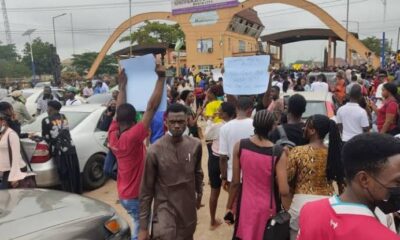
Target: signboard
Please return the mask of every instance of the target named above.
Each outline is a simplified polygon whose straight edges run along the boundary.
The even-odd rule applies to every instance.
[[[201,12],[214,10],[224,8],[233,7],[239,5],[239,4],[238,0],[172,0],[172,13],[173,15],[189,13]]]
[[[224,59],[224,66],[225,70],[224,75],[224,92],[228,94],[237,95],[252,95],[264,93],[268,89],[269,77],[268,69],[270,62],[270,55],[259,55],[261,56],[239,57],[232,57]]]
[[[219,17],[217,12],[215,11],[208,11],[210,12],[195,13],[191,16],[190,21],[190,22],[192,25],[193,26],[212,25],[218,22]]]
[[[147,107],[147,104],[154,90],[158,77],[155,71],[156,65],[156,61],[154,55],[150,54],[142,56],[119,61],[124,69],[128,79],[126,91],[127,95],[127,102],[133,105],[137,111],[145,111]],[[164,89],[162,99],[157,111],[165,111],[167,107],[167,96],[166,87],[164,84]]]

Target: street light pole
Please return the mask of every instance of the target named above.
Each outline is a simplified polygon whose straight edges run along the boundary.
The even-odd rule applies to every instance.
[[[23,36],[28,36],[29,38],[30,50],[31,60],[32,74],[32,78],[34,82],[36,78],[35,70],[35,67],[33,53],[32,42],[31,38],[31,34],[35,31],[37,30],[35,29],[29,29],[25,31],[22,35]]]
[[[349,63],[348,58],[348,35],[349,19],[349,8],[350,4],[349,0],[347,0],[347,7],[346,24],[346,32],[345,49],[345,60],[347,64]]]
[[[129,0],[129,22],[130,24],[129,31],[130,29],[129,34],[130,34],[129,37],[129,47],[130,45],[129,54],[129,58],[133,57],[132,56],[132,28],[131,24],[132,10],[131,8],[132,0]]]
[[[71,29],[72,45],[73,49],[73,53],[75,56],[75,42],[74,33],[73,20],[72,13],[70,13]]]
[[[66,13],[65,13],[52,17],[53,30],[54,44],[56,50],[57,52],[57,45],[56,38],[55,23],[55,19],[62,16],[66,15]]]

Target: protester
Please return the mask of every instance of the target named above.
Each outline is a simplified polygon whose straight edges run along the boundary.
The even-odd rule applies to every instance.
[[[314,81],[311,85],[311,91],[314,92],[322,92],[326,93],[329,92],[329,85],[327,83],[326,77],[325,75],[321,73],[317,78],[317,81]]]
[[[126,95],[127,77],[124,70],[119,74],[119,87],[120,91],[117,102],[117,112],[108,132],[109,145],[111,150],[117,158],[118,171],[117,180],[117,188],[120,201],[122,205],[131,216],[135,227],[132,231],[132,240],[137,240],[139,229],[139,191],[143,170],[145,163],[145,148],[144,141],[148,136],[149,128],[153,117],[161,101],[165,76],[165,69],[158,65],[156,70],[159,77],[152,95],[147,105],[142,121],[136,123],[136,109],[130,104],[126,103]]]
[[[346,87],[346,94],[349,95],[351,90],[354,85],[359,85],[358,83],[358,79],[357,75],[352,75],[351,77],[351,81]]]
[[[289,141],[293,142],[297,146],[305,145],[307,142],[303,135],[304,131],[303,130],[305,125],[302,120],[302,116],[306,109],[306,104],[307,106],[306,100],[302,95],[296,94],[290,97],[288,101],[287,123],[281,125],[277,128],[271,131],[269,138],[271,141],[275,143],[283,137],[280,132],[283,130]]]
[[[218,113],[218,109],[220,108],[222,101],[217,98],[220,96],[220,90],[218,86],[213,86],[207,91],[206,100],[204,111],[204,117],[208,120],[209,120],[214,123],[220,123],[222,120],[219,118]]]
[[[273,113],[274,113],[276,121],[279,123],[281,118],[281,116],[284,111],[284,103],[282,98],[280,98],[280,88],[277,86],[272,86],[271,89],[270,98],[271,96],[271,101],[268,107],[267,106],[267,110]]]
[[[306,91],[306,81],[303,77],[299,77],[297,80],[296,84],[293,89],[294,91],[298,92],[302,92]]]
[[[106,93],[106,89],[104,87],[103,89],[103,85],[102,81],[97,81],[93,90],[94,94],[93,92],[94,95],[99,94]]]
[[[359,103],[362,98],[362,91],[360,86],[355,83],[351,89],[350,88],[349,95],[349,102],[344,105],[338,109],[336,118],[338,126],[342,135],[342,141],[346,142],[355,136],[369,131],[370,127],[369,119],[366,110],[361,107]]]
[[[288,183],[293,191],[294,197],[292,199],[282,195],[283,206],[287,209],[290,207],[291,223],[290,221],[291,235],[291,240],[295,240],[297,236],[299,212],[305,203],[316,200],[326,198],[333,195],[335,191],[332,183],[335,181],[339,184],[339,189],[341,192],[344,181],[343,167],[341,162],[340,155],[342,144],[339,131],[334,121],[330,120],[327,116],[321,115],[314,115],[307,120],[304,132],[304,134],[309,144],[293,148],[290,152],[288,163],[287,165]],[[325,145],[324,140],[329,133],[329,146]]]
[[[145,240],[149,239],[149,223],[151,228],[151,239],[192,239],[197,225],[197,215],[196,210],[200,208],[203,190],[203,172],[201,167],[202,149],[200,140],[183,135],[187,125],[187,108],[180,104],[173,104],[168,107],[166,114],[167,116],[166,123],[168,127],[168,133],[149,148],[146,159],[146,163],[140,193],[140,229],[139,240]],[[154,201],[154,211],[151,210],[153,201]]]
[[[27,170],[26,165],[21,155],[20,150],[20,140],[18,135],[15,131],[10,128],[8,124],[9,118],[6,114],[0,112],[0,171],[2,174],[2,180],[0,185],[0,189],[5,189],[18,187],[18,181],[24,179],[27,174]]]
[[[36,115],[38,116],[42,114],[47,112],[47,108],[49,100],[50,101],[55,100],[52,94],[52,91],[50,87],[49,86],[45,86],[43,92],[43,96],[38,99],[37,106],[37,113]]]
[[[227,214],[232,214],[237,211],[233,210],[234,201],[238,196],[241,183],[242,182],[239,204],[236,219],[238,221],[235,226],[234,239],[249,240],[262,239],[266,224],[271,217],[276,214],[278,207],[276,205],[274,196],[275,192],[273,183],[271,179],[276,172],[277,186],[281,195],[288,195],[289,189],[285,183],[286,179],[286,167],[287,157],[286,153],[282,151],[282,148],[274,147],[274,144],[268,140],[269,133],[273,128],[275,124],[274,114],[265,110],[261,110],[255,114],[253,125],[254,127],[254,136],[241,140],[235,144],[233,151],[233,176],[229,191],[229,197],[227,205]]]
[[[196,97],[196,109],[198,109],[203,106],[205,97],[204,89],[199,86],[198,86],[194,89],[194,93]]]
[[[9,100],[13,108],[15,115],[15,119],[22,125],[31,123],[36,119],[30,115],[24,103],[21,99],[23,97],[22,95],[22,91],[18,90],[16,91],[15,91],[10,94],[10,98],[8,99],[2,99],[2,101],[6,101]]]
[[[396,135],[400,132],[397,125],[397,121],[399,117],[399,106],[400,98],[397,92],[397,88],[395,84],[391,83],[387,83],[383,85],[382,92],[382,96],[384,99],[383,105],[379,109],[373,101],[370,101],[370,105],[372,109],[377,115],[377,120],[376,124],[380,133],[387,133],[392,135]]]
[[[251,116],[253,109],[253,104],[252,100],[248,97],[240,97],[237,102],[236,111],[237,115],[235,119],[230,121],[221,127],[219,135],[219,143],[220,165],[222,183],[222,187],[227,191],[229,187],[229,183],[232,181],[233,167],[233,152],[235,144],[242,139],[248,138],[254,134],[253,121],[251,118]]]
[[[194,103],[195,99],[195,98],[192,91],[188,90],[184,90],[180,95],[180,97],[186,107],[187,107],[188,111],[188,121],[189,135],[190,135],[196,138],[199,138],[199,128],[197,122],[199,117],[203,111],[203,109],[202,108],[198,108],[196,113],[192,108],[192,104]]]
[[[339,106],[342,106],[345,100],[346,94],[346,86],[345,75],[343,71],[341,70],[339,70],[336,74],[336,84],[334,94],[335,97],[337,102],[338,102]]]
[[[76,93],[77,93],[77,89],[74,87],[69,87],[66,91],[66,97],[67,99],[65,103],[66,106],[78,106],[82,104],[82,102],[75,97]]]
[[[11,104],[8,102],[0,102],[0,113],[2,113],[6,115],[7,116],[6,120],[7,120],[8,127],[10,128],[17,133],[20,139],[23,138],[27,138],[29,134],[21,133],[21,123],[16,119],[16,115]]]
[[[83,96],[84,98],[88,98],[92,96],[94,94],[92,86],[92,82],[90,81],[89,80],[86,84],[86,86],[83,90]]]
[[[375,89],[375,93],[376,103],[378,107],[381,107],[382,103],[383,105],[384,98],[382,94],[383,92],[383,87],[387,82],[387,72],[385,71],[380,71],[374,85]]]
[[[399,236],[387,228],[378,221],[374,213],[375,208],[377,207],[387,214],[400,210],[399,184],[400,162],[400,141],[388,135],[373,133],[367,133],[355,137],[348,142],[344,147],[342,155],[347,184],[345,191],[341,196],[334,196],[329,199],[325,199],[307,203],[302,209],[300,213],[300,227],[298,240],[323,239],[348,240],[358,239],[369,240],[381,239],[390,240],[398,240]]]
[[[48,145],[51,153],[51,155],[57,168],[58,175],[61,185],[62,190],[65,191],[79,194],[82,193],[82,189],[80,173],[79,162],[75,147],[70,134],[68,121],[64,115],[59,112],[61,108],[61,103],[53,100],[48,102],[48,106],[47,110],[48,116],[42,120],[42,136]]]
[[[208,171],[211,190],[209,202],[210,210],[211,221],[210,225],[210,229],[213,230],[222,224],[222,221],[216,218],[216,213],[218,202],[219,197],[222,184],[221,175],[219,153],[219,137],[212,142],[207,144],[208,156]],[[227,123],[236,117],[236,110],[234,104],[227,102],[223,102],[219,110],[219,117],[223,120],[223,124]]]

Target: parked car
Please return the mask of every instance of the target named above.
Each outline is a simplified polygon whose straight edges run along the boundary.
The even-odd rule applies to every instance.
[[[115,210],[110,206],[97,200],[70,193],[52,190],[36,189],[11,189],[0,191],[0,225],[1,239],[15,239],[26,240],[30,239],[51,240],[99,239],[116,240],[126,240],[130,239],[130,231],[129,226],[125,220],[117,214]]]
[[[328,92],[329,93],[321,92],[299,92],[289,91],[289,92],[282,94],[286,104],[289,97],[295,94],[299,94],[303,96],[306,100],[307,104],[305,113],[303,115],[303,119],[306,119],[313,115],[318,114],[326,115],[327,116],[332,119],[335,117],[335,107],[332,93]]]
[[[86,102],[89,104],[99,104],[106,105],[110,102],[112,98],[112,94],[110,93],[105,93],[101,94],[97,94],[90,97],[86,99]]]
[[[35,84],[34,88],[42,88],[46,86],[51,86],[51,82],[38,82],[40,83]]]
[[[106,177],[103,172],[103,168],[105,156],[108,150],[104,144],[107,137],[107,132],[99,130],[97,126],[106,107],[100,105],[84,104],[79,106],[66,106],[61,109],[61,113],[65,115],[68,120],[72,139],[76,147],[78,157],[83,181],[83,185],[85,189],[95,189],[102,186],[105,183]],[[27,158],[31,163],[33,169],[37,176],[37,183],[39,187],[48,187],[58,185],[59,182],[55,164],[49,153],[49,147],[44,141],[37,143],[29,139],[21,139],[23,149]],[[30,133],[34,133],[39,136],[41,135],[41,125],[42,121],[47,115],[46,113],[41,115],[32,123],[22,127],[22,132]]]

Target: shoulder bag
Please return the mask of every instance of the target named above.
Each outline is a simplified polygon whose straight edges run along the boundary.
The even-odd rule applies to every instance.
[[[31,176],[27,176],[23,179],[18,181],[18,185],[14,188],[34,188],[38,185],[36,185],[36,180],[35,175],[29,175]],[[9,135],[8,137],[8,150],[10,165],[10,169],[12,165],[12,151]],[[29,162],[24,160],[28,167],[29,171],[33,172],[32,168]]]
[[[290,215],[287,211],[283,209],[279,209],[281,205],[280,197],[278,193],[279,193],[275,184],[275,178],[276,156],[275,156],[277,148],[282,148],[278,145],[274,145],[272,152],[272,159],[271,180],[272,186],[270,198],[270,205],[272,209],[273,199],[275,197],[277,209],[277,214],[268,220],[267,224],[264,231],[263,240],[290,240]],[[278,156],[283,151],[279,150]]]

